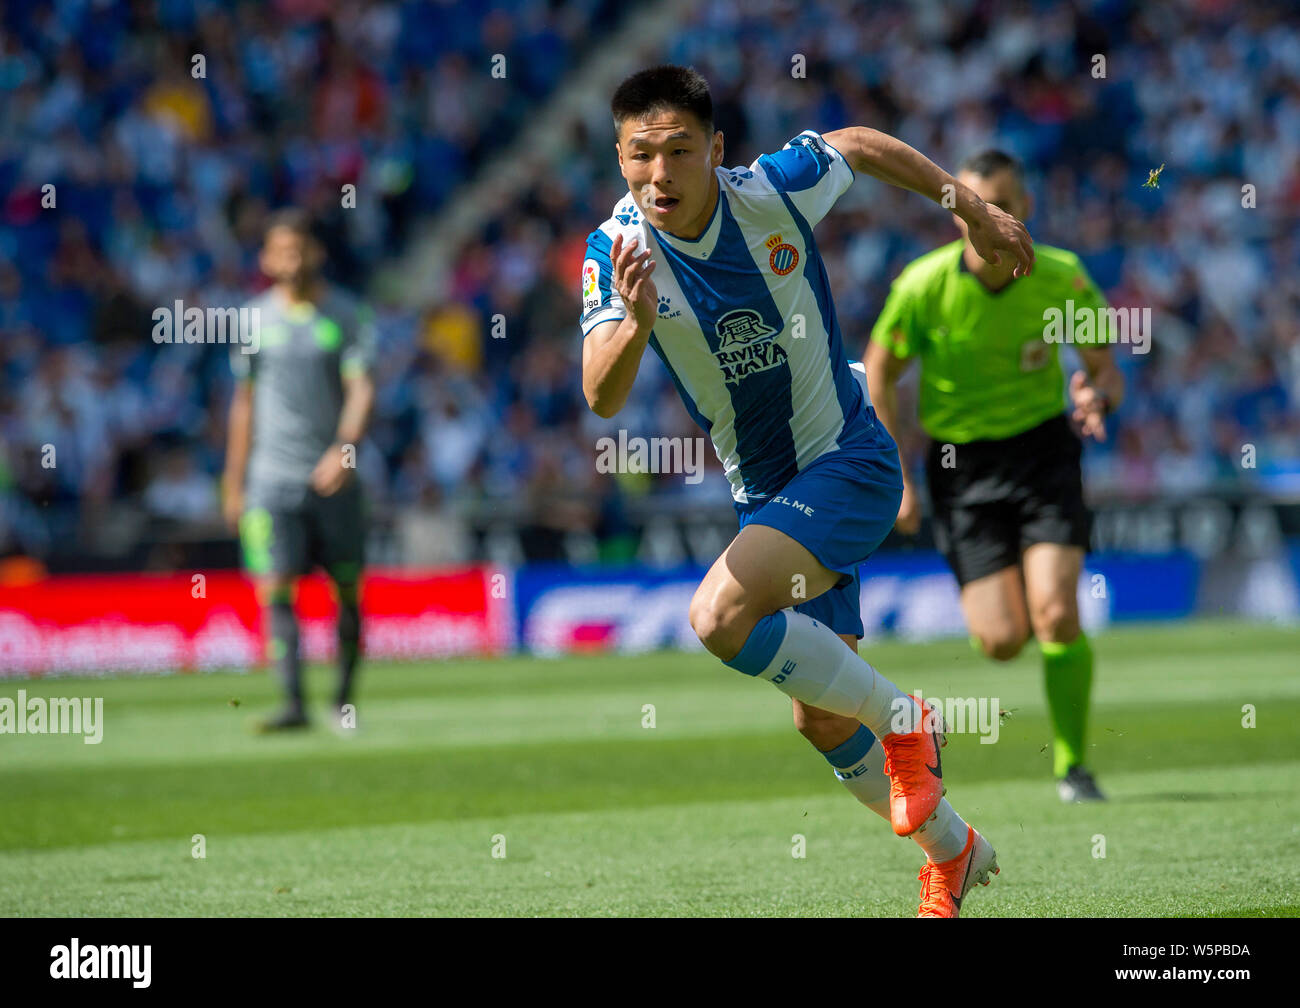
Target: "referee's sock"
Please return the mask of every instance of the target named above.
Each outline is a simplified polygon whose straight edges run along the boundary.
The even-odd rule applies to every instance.
[[[891,819],[889,796],[890,779],[883,773],[884,759],[883,747],[876,744],[876,739],[865,726],[860,726],[853,736],[837,747],[822,753],[835,771],[835,775],[861,803],[887,821]],[[958,856],[964,848],[967,837],[967,825],[945,799],[940,801],[933,820],[911,835],[933,863],[942,863]]]
[[[1043,659],[1045,688],[1054,734],[1054,775],[1063,778],[1072,766],[1084,763],[1087,721],[1089,710],[1093,668],[1093,654],[1087,637],[1082,632],[1070,643],[1039,641]]]
[[[303,712],[302,680],[299,650],[299,628],[292,600],[292,589],[287,588],[273,592],[270,601],[271,653],[286,691],[291,709],[297,712]]]

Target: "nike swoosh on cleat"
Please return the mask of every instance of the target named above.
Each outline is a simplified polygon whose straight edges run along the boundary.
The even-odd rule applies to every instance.
[[[959,888],[959,893],[964,893],[966,889],[966,884],[969,877],[974,858],[975,851],[972,847],[971,857],[969,858],[963,880]],[[949,892],[957,909],[960,911],[964,896]]]
[[[932,775],[939,779],[942,779],[941,758],[940,748],[936,742],[936,766],[926,765],[926,769],[930,771]]]

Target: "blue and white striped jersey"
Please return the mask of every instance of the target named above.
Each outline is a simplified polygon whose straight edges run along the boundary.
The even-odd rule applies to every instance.
[[[690,414],[711,437],[738,504],[758,503],[775,494],[797,473],[826,452],[867,443],[873,434],[864,392],[850,370],[833,307],[828,279],[812,231],[852,182],[855,175],[844,157],[810,129],[796,136],[777,153],[761,155],[749,168],[715,169],[720,188],[719,202],[705,231],[694,241],[675,237],[648,225],[630,191],[618,204],[610,218],[589,235],[582,276],[583,308],[580,323],[584,337],[598,324],[627,316],[626,304],[613,286],[610,252],[614,238],[621,232],[625,246],[634,236],[659,264],[653,276],[659,295],[658,317],[649,344],[664,362]]]

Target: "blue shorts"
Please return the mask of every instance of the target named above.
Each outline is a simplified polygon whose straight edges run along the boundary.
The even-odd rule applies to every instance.
[[[779,529],[809,550],[825,567],[843,574],[837,585],[821,595],[793,607],[827,625],[838,634],[863,635],[857,569],[883,542],[896,522],[902,495],[902,473],[896,444],[883,425],[875,421],[871,443],[825,453],[791,479],[779,492],[766,500],[749,505],[736,504],[741,528],[753,522]]]

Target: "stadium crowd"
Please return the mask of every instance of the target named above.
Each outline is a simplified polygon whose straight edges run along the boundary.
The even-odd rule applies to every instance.
[[[72,1],[6,6],[0,40],[0,442],[0,551],[42,555],[122,522],[122,501],[146,521],[215,522],[230,379],[224,348],[157,345],[150,339],[152,307],[173,303],[236,305],[259,286],[255,257],[265,210],[292,201],[317,213],[335,280],[364,293],[375,263],[406,248],[414,221],[436,212],[579,61],[616,19],[616,3],[311,2],[215,4],[192,0],[104,3]],[[1100,0],[894,4],[723,0],[697,5],[655,58],[696,65],[713,84],[717,126],[727,135],[726,165],[745,164],[803,130],[863,123],[896,134],[947,167],[994,143],[1024,159],[1038,207],[1028,226],[1036,240],[1076,250],[1114,305],[1152,308],[1154,340],[1145,356],[1117,347],[1130,389],[1108,441],[1084,453],[1090,493],[1139,496],[1227,487],[1293,489],[1300,484],[1300,26],[1285,4]],[[697,436],[659,364],[647,362],[628,411],[607,422],[588,412],[581,396],[578,276],[586,237],[622,195],[608,120],[578,124],[563,159],[456,251],[448,297],[421,315],[381,302],[377,411],[363,465],[372,499],[389,511],[491,509],[550,527],[614,534],[627,501],[646,494],[666,508],[728,501],[715,458],[699,485],[676,476],[596,478],[595,439],[624,427],[634,434]],[[888,198],[881,184],[859,181],[818,229],[849,354],[859,354],[893,277],[910,259],[957,236],[949,217],[920,198]],[[513,60],[508,86],[488,76],[491,53]],[[901,444],[913,464],[923,449],[915,433]],[[355,209],[339,201],[345,184],[356,185]],[[494,338],[492,318],[506,319],[505,338]],[[1162,163],[1158,186],[1142,185]]]

